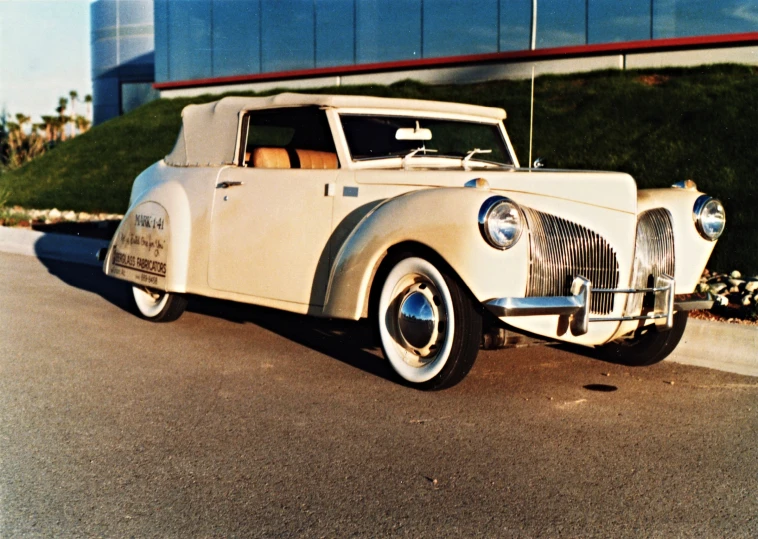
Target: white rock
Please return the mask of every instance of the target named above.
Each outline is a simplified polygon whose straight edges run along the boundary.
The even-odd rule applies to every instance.
[[[741,273],[739,271],[735,270],[730,273],[730,277],[734,279],[738,279],[741,277]]]
[[[728,303],[728,299],[724,296],[720,296],[719,294],[719,296],[715,296],[715,303],[716,303],[722,306],[727,306],[729,302]]]
[[[48,217],[51,219],[60,219],[62,215],[60,211],[56,208],[53,209],[48,212]]]
[[[709,286],[711,293],[715,294],[719,293],[727,288],[727,285],[724,283],[714,283]]]
[[[63,213],[61,217],[65,220],[70,221],[76,221],[76,213],[72,211],[67,211]]]
[[[738,286],[744,283],[746,281],[739,279],[731,278],[727,280],[728,284],[732,286]]]
[[[706,283],[699,283],[697,287],[697,291],[701,293],[704,293],[709,291],[710,287],[711,286]]]
[[[742,305],[747,306],[751,304],[752,302],[751,297],[749,296],[744,296],[741,301]]]
[[[91,215],[89,213],[85,212],[80,212],[77,217],[77,220],[80,221],[89,221],[91,217]]]
[[[745,284],[745,291],[749,292],[753,292],[757,290],[758,290],[758,281],[750,281]]]

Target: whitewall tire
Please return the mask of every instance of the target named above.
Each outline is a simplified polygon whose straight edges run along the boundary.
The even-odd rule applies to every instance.
[[[472,367],[477,355],[482,333],[482,323],[481,316],[467,292],[454,277],[448,275],[424,258],[409,256],[398,260],[392,265],[383,281],[376,314],[379,333],[383,353],[399,376],[411,385],[423,389],[442,389],[454,385],[463,379]]]
[[[138,286],[132,286],[132,293],[135,305],[137,310],[142,317],[148,320],[156,322],[169,322],[178,319],[183,313],[187,305],[187,300],[184,296],[180,295]]]

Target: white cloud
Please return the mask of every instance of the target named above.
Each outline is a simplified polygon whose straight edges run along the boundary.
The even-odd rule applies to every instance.
[[[732,9],[727,12],[731,16],[751,23],[758,24],[758,11],[754,10],[752,5],[743,4]]]

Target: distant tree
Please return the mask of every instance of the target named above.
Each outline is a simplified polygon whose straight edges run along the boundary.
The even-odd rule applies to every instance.
[[[30,117],[22,113],[15,114],[16,122],[6,122],[8,133],[7,137],[6,164],[9,168],[16,168],[21,166],[27,162],[44,153],[46,149],[46,144],[44,139],[33,126],[28,135],[25,130],[25,125],[31,121]]]
[[[54,135],[53,131],[54,127],[53,125],[55,118],[49,115],[41,115],[42,122],[39,126],[45,130],[46,139],[48,143],[52,142],[54,139]]]
[[[85,132],[89,130],[91,124],[90,120],[85,117],[81,115],[77,115],[74,119],[75,126],[80,134]]]
[[[92,121],[91,108],[92,99],[92,95],[88,94],[84,96],[84,101],[86,105],[86,112],[87,110],[86,117],[91,121]]]
[[[75,104],[78,97],[78,92],[75,90],[71,90],[69,93],[71,107],[72,137],[76,135],[76,124],[75,120],[76,114]]]
[[[60,130],[60,140],[65,141],[66,139],[65,126],[68,120],[63,119],[68,117],[65,114],[66,109],[68,104],[68,99],[62,96],[59,100],[59,106],[55,109],[58,114],[60,122],[59,124]]]

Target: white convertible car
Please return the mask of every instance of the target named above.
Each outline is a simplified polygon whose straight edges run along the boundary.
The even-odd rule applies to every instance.
[[[627,364],[644,365],[660,361],[674,349],[683,334],[690,308],[708,308],[709,302],[689,299],[726,221],[721,202],[699,192],[690,180],[665,189],[638,190],[633,178],[624,173],[535,169],[519,165],[503,124],[503,109],[442,102],[350,96],[284,94],[259,98],[229,98],[183,109],[183,125],[173,151],[135,179],[127,213],[103,258],[105,274],[131,282],[137,309],[146,320],[167,321],[180,317],[190,293],[318,316],[349,319],[372,318],[377,326],[383,352],[398,375],[414,388],[439,389],[458,383],[470,370],[482,344],[503,344],[504,329],[601,349],[602,353]]]

